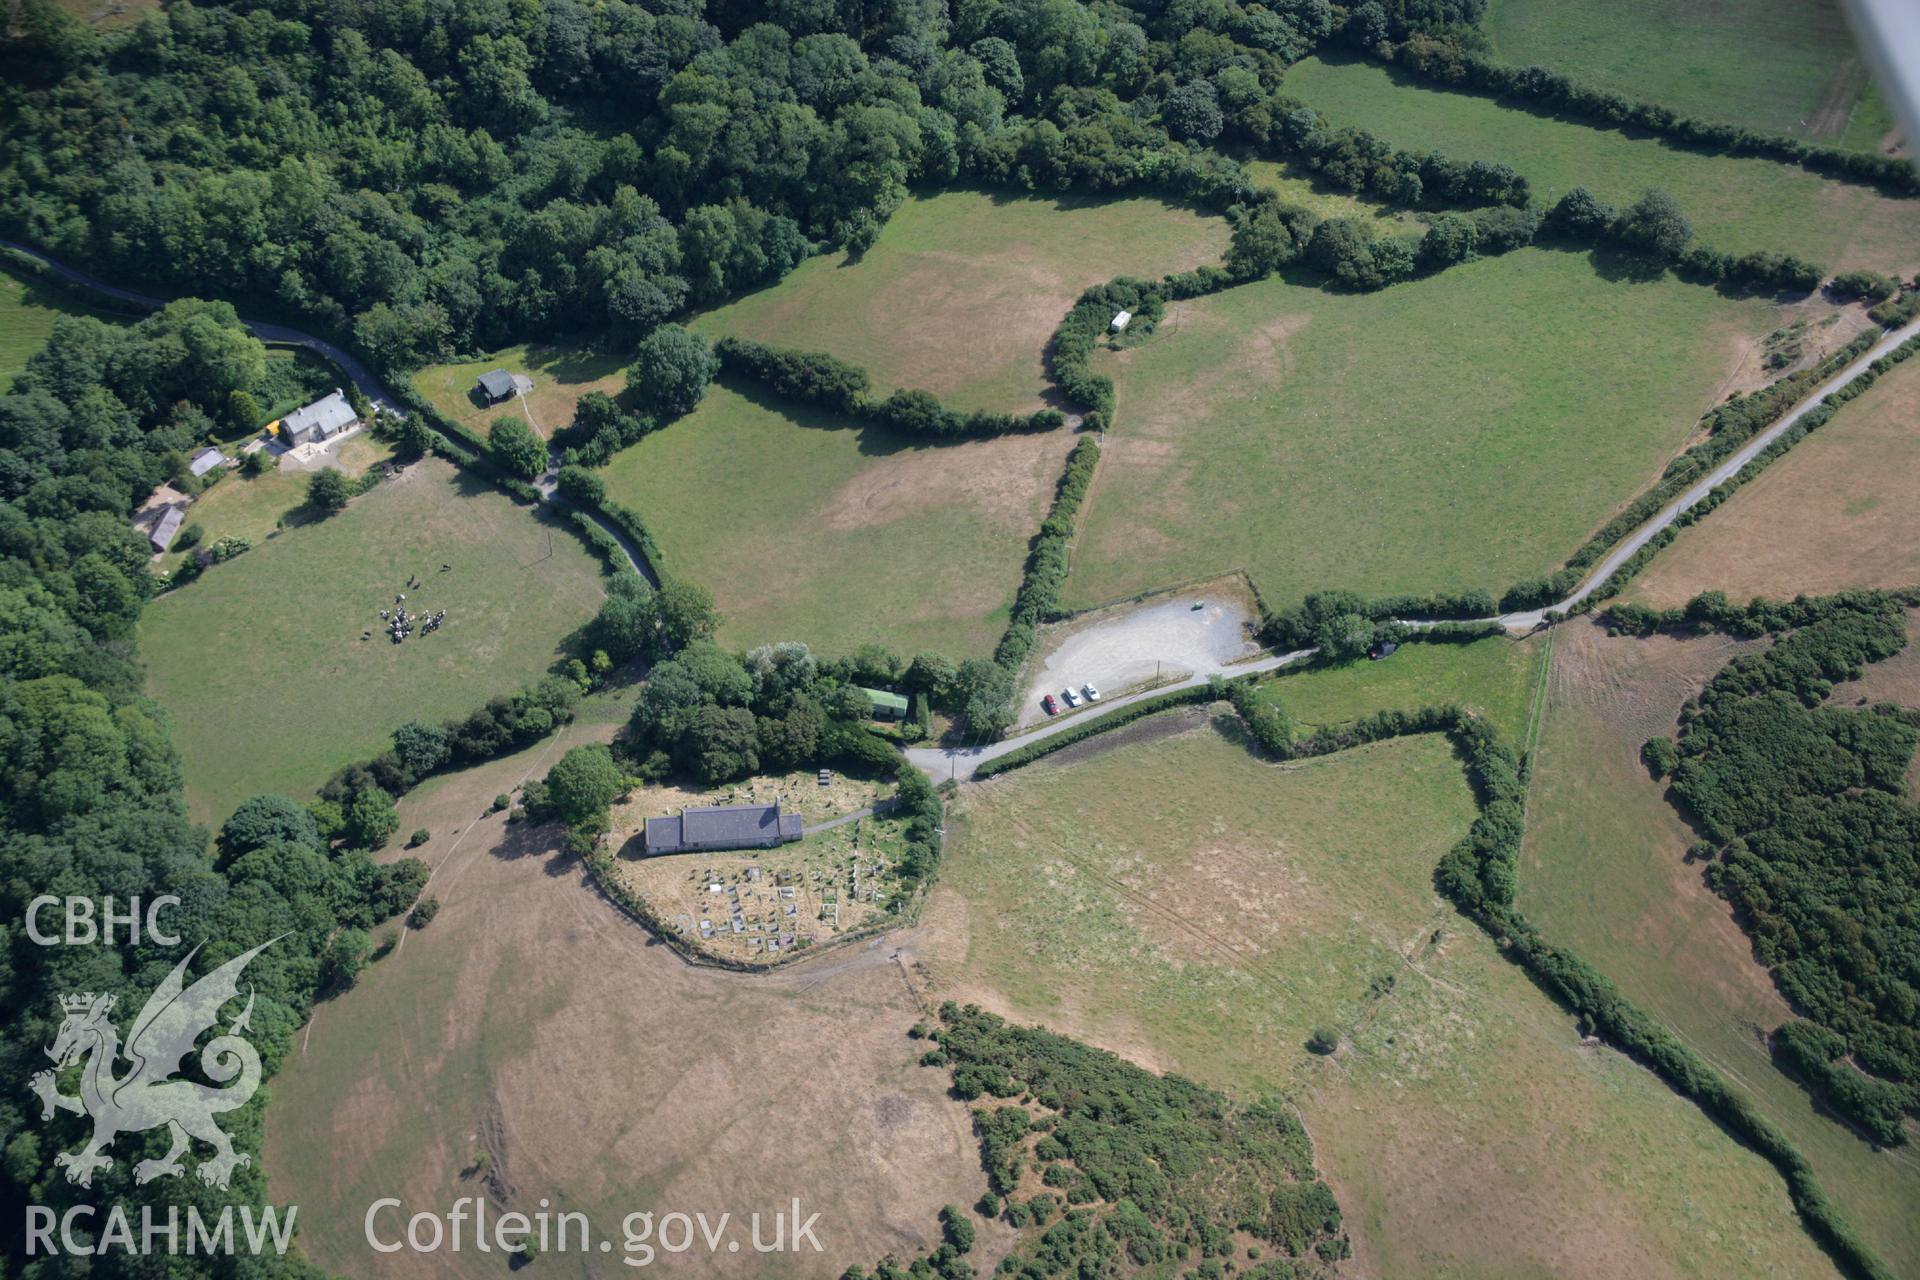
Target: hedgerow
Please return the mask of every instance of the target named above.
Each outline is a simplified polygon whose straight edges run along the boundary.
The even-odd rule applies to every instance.
[[[778,395],[807,402],[905,432],[944,438],[976,437],[1055,429],[1065,423],[1064,414],[1049,408],[1022,415],[981,411],[962,412],[945,407],[929,391],[900,389],[879,400],[868,395],[869,379],[864,370],[826,354],[779,348],[734,337],[724,337],[713,348],[725,373],[761,384]]]
[[[1909,159],[1822,145],[1733,125],[1696,119],[1660,105],[1633,101],[1618,93],[1581,84],[1570,77],[1535,66],[1511,67],[1473,51],[1446,35],[1415,34],[1396,46],[1384,47],[1386,60],[1410,72],[1449,87],[1464,88],[1518,102],[1561,118],[1576,118],[1597,126],[1650,132],[1704,152],[1741,156],[1760,156],[1795,164],[1825,176],[1872,183],[1898,194],[1920,193],[1920,179]]]

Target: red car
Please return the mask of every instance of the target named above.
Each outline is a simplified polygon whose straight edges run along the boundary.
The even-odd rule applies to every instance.
[[[1052,694],[1047,694],[1041,700],[1042,709],[1050,716],[1058,714],[1058,707],[1055,699]]]

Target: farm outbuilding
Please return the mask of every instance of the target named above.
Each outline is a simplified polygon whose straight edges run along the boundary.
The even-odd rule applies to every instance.
[[[177,536],[184,522],[186,509],[184,505],[177,505],[168,509],[153,526],[148,535],[150,544],[156,553],[163,553],[167,551]]]
[[[229,461],[226,455],[218,448],[209,446],[196,453],[188,464],[191,476],[198,478]]]
[[[1110,328],[1112,332],[1119,333],[1124,331],[1132,319],[1132,313],[1127,310],[1119,310],[1110,322]]]
[[[329,395],[289,413],[281,422],[281,436],[290,447],[329,440],[357,422],[358,417],[341,389],[336,389]]]
[[[686,808],[678,815],[648,819],[645,825],[645,849],[649,855],[775,847],[801,839],[803,823],[800,815],[783,813],[781,803]]]
[[[861,687],[859,691],[867,697],[872,707],[873,719],[904,720],[909,712],[909,700],[900,694],[865,687]]]
[[[477,389],[487,405],[496,404],[511,398],[516,394],[517,384],[513,375],[503,369],[495,369],[480,376],[477,382]]]

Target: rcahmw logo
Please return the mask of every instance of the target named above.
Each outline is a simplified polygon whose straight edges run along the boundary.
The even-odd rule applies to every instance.
[[[252,1164],[252,1156],[237,1152],[215,1118],[245,1105],[259,1087],[262,1072],[258,1054],[242,1034],[249,1029],[255,1001],[250,987],[244,1007],[199,1051],[200,1072],[221,1088],[177,1078],[183,1061],[203,1033],[217,1028],[221,1007],[238,998],[240,973],[277,938],[244,952],[188,987],[185,974],[200,947],[189,952],[147,1000],[130,1025],[124,1044],[111,1016],[114,996],[82,992],[60,996],[64,1019],[47,1055],[56,1066],[34,1074],[28,1087],[41,1099],[43,1121],[63,1110],[92,1120],[92,1134],[78,1149],[54,1157],[71,1184],[90,1188],[94,1173],[115,1163],[108,1151],[119,1135],[165,1127],[171,1142],[166,1154],[133,1165],[136,1184],[183,1174],[196,1141],[214,1152],[198,1160],[194,1173],[212,1188],[227,1189],[235,1169]],[[231,1205],[210,1225],[190,1206],[183,1229],[176,1209],[168,1211],[164,1226],[143,1208],[138,1239],[125,1209],[81,1205],[58,1215],[58,1249],[55,1244],[56,1211],[44,1206],[27,1207],[27,1251],[99,1253],[116,1248],[144,1252],[157,1235],[167,1237],[167,1252],[231,1252],[235,1244]],[[284,1252],[298,1208],[288,1207],[283,1224],[274,1209],[241,1208],[244,1239],[256,1254],[269,1245]],[[62,1094],[55,1073],[79,1065],[77,1094]],[[101,1235],[91,1243],[76,1238],[73,1231],[103,1217]]]

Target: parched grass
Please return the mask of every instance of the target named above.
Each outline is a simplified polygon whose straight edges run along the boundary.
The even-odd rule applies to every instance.
[[[631,696],[588,698],[576,723],[520,754],[433,779],[400,801],[401,831],[428,828],[439,916],[362,974],[353,990],[322,1005],[275,1080],[261,1155],[274,1202],[299,1204],[302,1250],[324,1273],[380,1280],[499,1280],[510,1273],[500,1252],[460,1251],[375,1253],[364,1220],[375,1199],[398,1196],[411,1208],[505,1188],[511,1204],[588,1215],[592,1240],[610,1239],[612,1255],[549,1249],[532,1272],[574,1277],[645,1273],[649,1260],[673,1271],[671,1256],[625,1249],[626,1215],[680,1204],[733,1215],[729,1234],[748,1240],[747,1214],[785,1210],[796,1194],[817,1222],[821,1253],[699,1252],[696,1273],[714,1280],[774,1280],[831,1276],[895,1250],[906,1256],[938,1244],[940,1205],[973,1203],[987,1188],[967,1106],[948,1095],[948,1073],[916,1064],[926,1046],[906,1033],[922,1014],[884,953],[844,952],[836,959],[751,978],[688,965],[582,884],[577,860],[559,852],[560,831],[486,814],[493,795],[546,772],[571,745],[610,739],[630,708]],[[980,1253],[1002,1250],[1011,1231],[980,1221]],[[769,1071],[780,1057],[804,1058],[804,1070]]]
[[[226,537],[243,538],[258,548],[268,541],[317,520],[319,515],[308,507],[306,495],[312,471],[275,469],[258,476],[248,476],[241,470],[232,470],[194,500],[187,514],[187,524],[201,526],[203,547]],[[363,429],[335,446],[326,464],[355,479],[393,455],[392,447]],[[161,570],[169,573],[189,554],[185,549],[168,553],[158,562]]]
[[[529,417],[543,438],[571,421],[578,398],[593,390],[617,397],[624,392],[627,358],[577,347],[524,344],[497,351],[475,360],[426,366],[412,376],[413,386],[441,412],[484,436],[488,426],[501,415]],[[484,407],[472,396],[478,377],[494,368],[531,377],[535,386],[523,401],[515,400]]]
[[[1658,102],[1690,116],[1830,142],[1834,123],[1844,124],[1868,83],[1839,0],[1492,0],[1482,24],[1500,60],[1516,65],[1539,65],[1640,101]]]
[[[1653,1074],[1606,1046],[1583,1044],[1568,1018],[1473,925],[1457,918],[1371,1015],[1352,1029],[1337,1061],[1324,1064],[1302,1111],[1354,1237],[1361,1274],[1478,1280],[1679,1275],[1739,1280],[1764,1274],[1806,1280],[1838,1274],[1802,1228],[1775,1169],[1733,1140]]]
[[[779,283],[708,313],[693,326],[710,337],[730,334],[778,345],[824,351],[866,368],[879,390],[921,387],[958,408],[1018,411],[1040,407],[1048,387],[1042,355],[1053,330],[1083,289],[1122,274],[1152,277],[1219,261],[1229,241],[1225,221],[1148,199],[1106,200],[948,192],[909,199],[890,219],[876,243],[855,261],[842,252],[809,260]]]
[[[5,394],[12,386],[15,377],[25,369],[28,359],[44,345],[56,321],[63,315],[87,315],[115,322],[129,322],[131,316],[85,307],[63,293],[11,272],[0,270],[0,394]]]
[[[1660,607],[1679,605],[1703,590],[1722,590],[1738,602],[1760,595],[1779,598],[1871,587],[1901,587],[1920,582],[1920,438],[1913,426],[1920,418],[1920,362],[1910,360],[1890,370],[1868,392],[1840,408],[1833,419],[1772,464],[1699,523],[1683,531],[1628,588],[1627,599]]]
[[[1290,674],[1284,670],[1262,686],[1262,695],[1286,709],[1306,729],[1337,726],[1378,711],[1451,703],[1461,706],[1493,724],[1508,743],[1525,742],[1534,698],[1547,648],[1544,638],[1512,639],[1492,637],[1467,644],[1408,643],[1385,660],[1356,662],[1336,667],[1314,666]]]
[[[1864,185],[1831,181],[1797,167],[1766,159],[1717,156],[1685,150],[1662,141],[1545,117],[1480,95],[1433,88],[1371,62],[1307,59],[1289,70],[1285,87],[1341,125],[1367,128],[1401,147],[1437,150],[1456,158],[1505,161],[1530,180],[1537,200],[1547,204],[1577,184],[1619,206],[1629,203],[1650,187],[1666,188],[1682,203],[1700,241],[1734,254],[1763,249],[1795,253],[1832,271],[1858,267],[1905,275],[1920,267],[1920,199],[1887,197]]]
[[[906,654],[933,648],[957,659],[988,654],[1004,628],[1029,542],[1043,517],[1074,437],[1065,431],[934,446],[880,428],[850,425],[820,412],[751,398],[716,384],[693,413],[620,453],[604,471],[610,498],[641,513],[660,543],[668,569],[712,590],[726,622],[720,637],[730,646],[799,639],[832,654],[876,640]]]
[[[1401,973],[1400,952],[1449,916],[1431,886],[1433,867],[1473,818],[1472,798],[1447,744],[1438,738],[1407,739],[1279,770],[1266,764],[1223,733],[1205,725],[1164,741],[1111,747],[1070,763],[1036,765],[971,791],[957,808],[958,838],[949,840],[940,892],[964,899],[969,934],[961,985],[997,992],[1013,1012],[1209,1082],[1257,1091],[1290,1090],[1308,1073],[1306,1039],[1315,1025],[1346,1025],[1362,1015],[1374,980]]]
[[[150,694],[168,711],[183,762],[190,814],[216,824],[242,799],[267,790],[308,797],[337,767],[378,753],[401,722],[462,715],[496,694],[509,693],[548,669],[564,636],[590,617],[600,602],[599,564],[564,526],[548,523],[445,463],[430,458],[354,501],[344,512],[276,537],[147,606],[139,632]],[[448,610],[442,630],[395,645],[385,639],[377,613],[403,591],[411,608]],[[405,583],[415,574],[423,585],[409,592]]]
[[[1920,1160],[1909,1150],[1874,1152],[1866,1142],[1814,1109],[1806,1093],[1773,1066],[1763,1036],[1792,1015],[1723,902],[1704,885],[1701,866],[1685,861],[1686,849],[1695,837],[1637,758],[1647,736],[1671,733],[1682,703],[1743,648],[1719,636],[1691,640],[1607,638],[1592,623],[1576,622],[1557,633],[1541,744],[1536,757],[1520,871],[1520,907],[1547,937],[1572,948],[1751,1098],[1812,1163],[1821,1184],[1856,1230],[1900,1276],[1920,1276]]]
[[[1464,829],[1474,810],[1457,760],[1439,737],[1396,740],[1288,767],[1269,766],[1211,727],[1157,741],[1109,747],[1070,763],[1037,765],[969,790],[955,808],[942,882],[928,908],[923,956],[935,989],[1046,1025],[1220,1088],[1295,1096],[1355,1240],[1359,1275],[1416,1276],[1831,1275],[1794,1217],[1779,1177],[1646,1071],[1606,1048],[1583,1046],[1571,1021],[1432,890],[1433,861]],[[1343,1034],[1336,1061],[1314,1058],[1301,1041],[1323,1023]]]
[[[1077,609],[1164,584],[1245,568],[1276,608],[1314,590],[1340,587],[1372,595],[1506,585],[1550,570],[1655,476],[1713,402],[1747,338],[1771,328],[1774,309],[1669,279],[1641,283],[1599,276],[1586,255],[1532,248],[1365,295],[1339,295],[1274,279],[1177,306],[1150,341],[1104,363],[1117,382],[1118,410],[1084,516],[1064,603]]]

